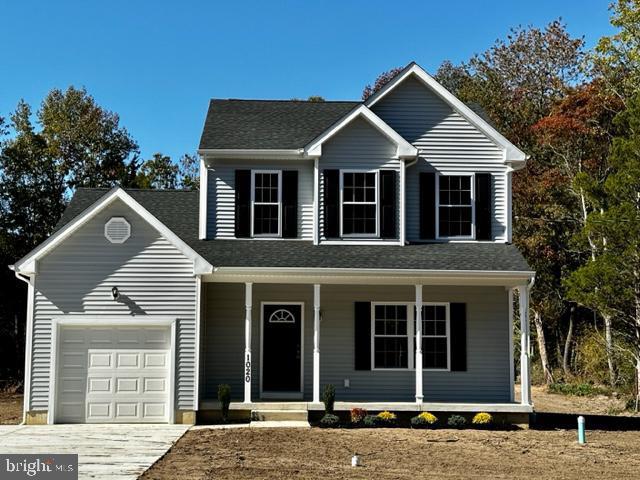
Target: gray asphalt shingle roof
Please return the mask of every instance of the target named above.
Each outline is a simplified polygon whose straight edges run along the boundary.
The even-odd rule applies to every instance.
[[[198,239],[198,223],[199,193],[194,191],[125,190],[138,202],[215,267],[290,267],[313,268],[362,268],[440,270],[525,271],[531,270],[517,248],[510,244],[488,243],[430,243],[401,246],[369,245],[325,245],[315,246],[309,241],[202,240]],[[78,189],[56,228],[61,228],[95,202],[109,190],[103,189]]]
[[[210,103],[201,138],[199,149],[295,149],[302,148],[362,102],[351,101],[327,101],[321,102],[270,100],[240,100],[232,99],[226,100],[212,99]]]

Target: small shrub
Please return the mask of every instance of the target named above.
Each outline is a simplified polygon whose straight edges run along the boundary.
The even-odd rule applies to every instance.
[[[547,390],[551,393],[578,396],[588,396],[605,395],[609,393],[607,389],[588,383],[569,383],[557,382],[549,385]]]
[[[493,417],[489,413],[481,412],[476,414],[473,418],[471,423],[475,426],[480,427],[488,427],[493,424]]]
[[[223,422],[227,422],[228,418],[229,408],[231,400],[231,387],[227,384],[219,384],[218,387],[218,399],[221,404],[221,414]]]
[[[379,426],[384,426],[388,427],[391,426],[395,426],[397,422],[397,416],[393,413],[388,411],[384,411],[376,414],[376,424]]]
[[[423,412],[418,415],[411,418],[411,424],[412,428],[427,428],[435,426],[438,420],[436,416],[428,412]]]
[[[377,426],[378,426],[377,420],[377,416],[373,415],[366,415],[363,420],[364,427],[373,428]]]
[[[353,424],[358,425],[362,423],[364,419],[368,414],[367,410],[362,408],[353,408],[350,413],[350,417],[352,425]]]
[[[325,408],[325,414],[331,414],[334,412],[335,394],[335,386],[331,384],[327,384],[324,389],[322,398]]]
[[[449,427],[456,428],[460,429],[465,427],[467,422],[465,417],[464,417],[460,415],[456,415],[454,414],[449,417],[447,422]]]
[[[328,413],[324,415],[320,421],[320,427],[325,428],[336,428],[340,426],[340,421],[339,417],[333,414]]]

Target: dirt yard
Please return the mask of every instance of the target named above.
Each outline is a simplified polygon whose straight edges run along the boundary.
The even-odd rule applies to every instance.
[[[640,470],[639,432],[588,432],[588,445],[579,446],[573,431],[539,431],[529,430],[507,431],[376,429],[349,430],[297,429],[257,429],[243,428],[224,430],[191,430],[166,455],[141,477],[148,480],[178,478],[204,479],[311,478],[324,479],[368,478],[385,479],[445,478],[527,478],[581,479],[586,478],[637,478]],[[363,466],[354,468],[350,464],[353,451],[362,455]]]
[[[13,424],[21,423],[23,414],[22,409],[22,401],[23,397],[22,394],[6,393],[0,391],[0,425]]]

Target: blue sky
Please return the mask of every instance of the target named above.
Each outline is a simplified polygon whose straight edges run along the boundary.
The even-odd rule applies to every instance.
[[[510,27],[520,25],[542,26],[561,16],[574,36],[584,35],[589,47],[601,36],[611,33],[606,0],[458,1],[345,0],[339,1],[163,1],[14,0],[4,2],[0,14],[0,116],[7,116],[21,97],[35,107],[52,87],[85,86],[101,105],[120,114],[121,122],[139,143],[145,159],[158,150],[176,159],[183,153],[196,151],[209,98],[303,98],[319,94],[328,99],[359,99],[363,87],[383,71],[415,60],[432,73],[444,59],[458,62],[486,49],[498,38],[504,38]]]

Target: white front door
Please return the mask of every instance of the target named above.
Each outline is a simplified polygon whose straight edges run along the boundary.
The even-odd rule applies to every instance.
[[[117,423],[168,422],[170,417],[170,368],[171,336],[169,327],[86,327],[66,326],[61,329],[58,345],[56,423]]]

